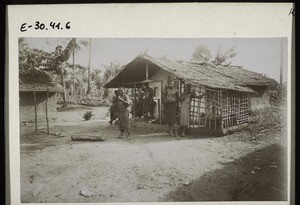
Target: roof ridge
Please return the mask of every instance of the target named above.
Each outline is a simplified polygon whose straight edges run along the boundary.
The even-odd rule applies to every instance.
[[[137,57],[125,66],[119,74],[104,86],[109,87],[124,83],[129,83],[135,81],[140,81],[144,80],[144,70],[140,68],[146,65],[148,61],[152,70],[152,74],[160,69],[169,74],[179,76],[177,77],[181,79],[187,81],[193,81],[198,84],[206,84],[209,88],[209,85],[215,88],[224,89],[229,89],[242,91],[247,92],[252,92],[250,88],[246,87],[251,84],[262,85],[267,85],[273,82],[269,78],[262,76],[260,78],[258,73],[242,68],[242,66],[224,66],[222,65],[218,66],[210,62],[206,61],[198,61],[170,60],[166,58],[154,58],[146,54],[144,54]]]

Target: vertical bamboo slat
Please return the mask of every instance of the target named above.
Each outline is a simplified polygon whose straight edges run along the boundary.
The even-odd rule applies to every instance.
[[[193,106],[192,113],[193,113],[192,118],[192,124],[193,122],[192,126],[195,127],[195,98],[193,101],[193,105],[192,108]],[[193,86],[194,91],[195,90],[195,86]]]

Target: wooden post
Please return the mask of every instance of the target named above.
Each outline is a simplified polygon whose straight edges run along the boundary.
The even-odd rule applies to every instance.
[[[134,116],[135,119],[136,116],[136,111],[137,105],[136,94],[137,96],[136,89],[136,83],[134,83],[134,101],[135,103],[133,112]]]
[[[280,85],[284,84],[283,83],[283,63],[284,47],[284,39],[282,36],[280,44]]]
[[[195,111],[196,101],[195,103],[196,99],[194,98],[191,103],[192,109],[192,115],[193,113],[192,118],[192,124],[191,122],[192,127],[195,127],[195,119],[196,121],[195,116]]]
[[[207,121],[206,123],[207,119],[207,104],[208,100],[206,99],[208,99],[207,94],[206,87],[204,88],[204,92],[206,95],[205,94],[204,108],[204,128],[207,129]]]
[[[48,136],[50,134],[49,130],[49,126],[48,113],[48,105],[49,91],[47,90],[46,105],[46,116],[47,130]]]
[[[36,92],[35,91],[33,92],[34,96],[34,101],[35,115],[35,132],[37,132],[37,107],[36,96]]]
[[[162,120],[161,109],[161,102],[159,98],[158,101],[158,108],[159,120],[159,124],[162,124]]]
[[[279,81],[280,86],[278,96],[279,94],[280,101],[282,98],[282,93],[283,77],[283,71],[284,55],[284,39],[282,36],[280,46],[280,83]]]
[[[164,105],[165,97],[163,80],[161,81],[160,92],[160,100],[161,98],[160,105],[160,124],[162,124],[164,117]]]
[[[147,61],[146,68],[146,80],[148,80],[148,63]]]

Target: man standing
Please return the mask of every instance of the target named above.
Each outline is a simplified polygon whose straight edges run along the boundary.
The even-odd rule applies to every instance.
[[[118,111],[119,129],[120,133],[119,138],[121,138],[123,137],[123,133],[125,133],[127,137],[127,139],[131,139],[129,128],[129,111],[131,103],[131,101],[129,97],[124,93],[124,88],[119,88],[118,103]]]
[[[112,106],[110,108],[110,120],[109,122],[112,126],[113,121],[117,119],[118,117],[118,110],[117,112],[118,106],[118,101],[119,91],[117,90],[115,90],[114,94],[116,95],[114,96],[113,97],[112,102]]]
[[[140,90],[142,89],[136,89],[134,95],[135,95],[134,97],[133,104],[131,112],[134,118],[137,120],[137,119],[142,117],[143,115],[143,95],[144,95],[142,91]]]
[[[179,96],[178,93],[177,89],[175,87],[173,80],[169,79],[171,80],[168,80],[168,83],[164,90],[164,120],[169,126],[169,134],[173,136],[173,132],[172,132],[174,129],[174,134],[177,139],[179,140],[180,138],[177,133],[177,109],[176,111]]]
[[[153,103],[154,92],[152,88],[150,88],[148,83],[145,83],[143,87],[144,94],[143,105],[143,109],[144,117],[147,118],[149,117],[148,113],[149,114],[150,112],[150,116],[152,119],[153,117],[153,105],[154,101]]]

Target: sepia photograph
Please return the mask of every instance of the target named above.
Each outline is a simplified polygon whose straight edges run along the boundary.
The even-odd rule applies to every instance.
[[[287,201],[287,117],[287,38],[201,38],[197,39],[123,38],[35,38],[25,37],[18,39],[19,59],[20,173],[21,203],[137,202],[182,202],[221,201]]]
[[[177,3],[143,4],[68,4],[46,5],[12,5],[7,7],[7,49],[5,100],[6,203],[15,205],[28,204],[168,204],[275,204],[286,205],[294,203],[294,155],[295,147],[293,94],[295,80],[293,59],[294,53],[292,29],[295,12],[291,3],[266,4],[204,3]]]

